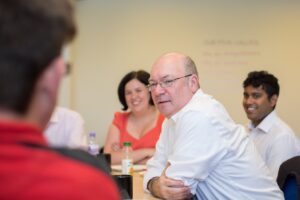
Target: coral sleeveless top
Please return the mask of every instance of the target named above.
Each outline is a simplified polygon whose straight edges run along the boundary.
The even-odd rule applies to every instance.
[[[138,139],[129,134],[126,129],[128,120],[129,114],[128,112],[116,112],[114,116],[113,123],[119,130],[120,132],[120,144],[122,145],[124,141],[129,142],[131,142],[132,148],[134,150],[144,148],[155,148],[156,143],[159,138],[161,131],[161,127],[165,117],[160,114],[158,116],[155,127],[151,129],[145,134],[140,138]]]

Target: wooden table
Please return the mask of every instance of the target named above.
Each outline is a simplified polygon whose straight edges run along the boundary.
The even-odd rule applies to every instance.
[[[143,174],[138,172],[134,172],[133,179],[133,200],[156,200],[158,199],[154,197],[149,193],[148,193],[143,190]],[[113,176],[114,175],[117,175],[121,173],[119,172],[112,171]]]
[[[134,173],[133,178],[133,199],[136,200],[154,200],[158,198],[153,197],[150,193],[146,193],[143,189],[143,175],[142,175],[138,173]]]

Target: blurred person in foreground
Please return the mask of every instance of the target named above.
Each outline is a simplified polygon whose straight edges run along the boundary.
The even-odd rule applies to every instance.
[[[68,0],[0,0],[0,164],[0,199],[41,199],[45,200],[56,199],[119,199],[118,191],[115,184],[109,175],[104,172],[108,170],[106,165],[82,151],[62,149],[53,149],[48,146],[42,132],[45,128],[50,118],[55,105],[60,81],[64,72],[65,65],[61,53],[62,46],[75,36],[76,29],[73,16],[73,8]]]
[[[280,166],[284,161],[297,155],[300,150],[300,145],[298,139],[293,131],[285,122],[280,119],[275,110],[280,90],[278,80],[274,75],[264,71],[254,71],[249,73],[243,83],[244,91],[243,106],[248,119],[251,121],[248,126],[250,139],[252,139],[256,146],[261,156],[270,170],[274,179],[276,180]]]
[[[83,149],[87,150],[87,135],[84,128],[84,121],[82,117],[78,112],[71,110],[67,108],[57,106],[54,110],[45,130],[44,134],[50,146],[57,147],[67,147],[73,149]]]
[[[193,60],[189,57],[179,53],[169,53],[160,57],[152,66],[151,75],[148,86],[155,104],[161,113],[167,118],[163,123],[161,136],[157,143],[155,155],[147,162],[147,171],[144,178],[144,189],[151,192],[154,196],[166,199],[184,199],[189,198],[213,200],[226,199],[262,199],[266,200],[283,199],[282,193],[259,155],[253,143],[248,138],[245,129],[241,126],[234,123],[223,106],[212,97],[206,94],[200,89],[197,70]]]
[[[120,102],[123,106],[123,112],[116,112],[112,124],[110,125],[105,144],[104,151],[106,153],[110,153],[112,157],[112,164],[120,164],[123,156],[122,149],[123,142],[131,142],[132,148],[131,157],[134,163],[143,164],[154,154],[156,143],[160,135],[161,127],[164,117],[159,113],[154,104],[148,89],[147,90],[148,81],[150,74],[142,69],[138,71],[132,71],[126,74],[119,83],[118,90],[118,95]]]

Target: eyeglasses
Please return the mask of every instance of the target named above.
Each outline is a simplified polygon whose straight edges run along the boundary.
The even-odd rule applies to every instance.
[[[156,82],[150,83],[148,84],[147,87],[150,92],[154,90],[157,86],[158,85],[160,85],[161,88],[171,87],[173,83],[177,80],[188,77],[194,74],[189,74],[187,75],[173,79],[169,80],[165,80],[160,82],[154,83]]]

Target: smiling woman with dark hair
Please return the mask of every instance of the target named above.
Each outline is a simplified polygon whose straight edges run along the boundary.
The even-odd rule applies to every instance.
[[[160,135],[162,121],[163,123],[164,118],[158,111],[154,105],[150,94],[147,87],[149,77],[150,77],[149,73],[143,70],[129,72],[123,77],[118,86],[118,95],[120,102],[123,106],[122,110],[126,112],[116,112],[111,125],[110,125],[105,144],[104,151],[106,153],[111,153],[112,164],[120,164],[122,157],[122,144],[125,142],[131,142],[133,151],[131,155],[134,163],[145,163],[154,153],[156,143]]]

